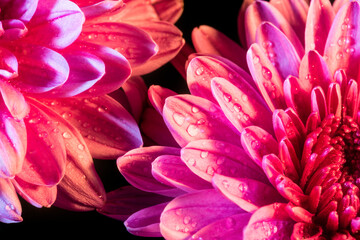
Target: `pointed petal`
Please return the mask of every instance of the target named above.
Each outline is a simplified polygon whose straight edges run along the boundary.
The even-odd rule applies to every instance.
[[[160,221],[160,216],[162,212],[168,203],[166,202],[143,209],[131,215],[124,223],[127,230],[131,233],[138,236],[149,237],[161,237],[160,229],[159,225]]]
[[[1,208],[0,215],[0,222],[7,223],[12,223],[21,222],[22,220],[21,214],[22,210],[20,201],[19,200],[14,187],[10,180],[2,178],[0,178],[0,210]]]
[[[261,127],[265,129],[270,132],[273,132],[272,125],[268,120],[271,116],[270,112],[260,95],[249,85],[245,82],[240,83],[242,84],[234,85],[225,79],[221,78],[213,78],[211,82],[212,91],[214,96],[219,104],[225,115],[240,133],[245,127],[252,125],[256,125]]]
[[[161,232],[164,238],[171,239],[185,239],[195,233],[202,228],[220,219],[228,217],[236,214],[245,213],[239,207],[214,190],[205,190],[181,196],[176,198],[168,204],[161,215],[160,224]]]
[[[185,146],[188,142],[200,139],[214,139],[226,141],[231,141],[235,143],[240,143],[238,133],[232,128],[231,124],[224,115],[220,108],[212,102],[202,98],[190,95],[179,95],[167,98],[164,106],[163,115],[165,122],[173,136],[180,146]],[[218,126],[215,128],[212,126]]]
[[[14,185],[18,194],[28,202],[32,205],[38,208],[45,207],[49,207],[55,202],[57,194],[57,187],[55,186],[50,187],[46,186],[35,185],[28,182],[24,181],[17,177],[15,177],[15,179],[11,181]]]
[[[251,217],[248,224],[244,230],[244,238],[250,240],[254,239],[265,238],[271,240],[279,239],[280,240],[290,239],[291,234],[294,223],[288,215],[285,210],[287,204],[275,203],[270,205],[265,206],[257,210]]]
[[[4,81],[0,81],[0,91],[2,99],[3,100],[6,107],[12,116],[17,119],[22,119],[27,115],[29,111],[29,107],[25,100],[24,96],[16,89],[9,84]]]
[[[180,193],[184,192],[173,187],[162,183],[156,180],[153,176],[151,172],[151,165],[154,160],[158,157],[162,155],[179,155],[179,149],[177,148],[154,146],[152,147],[148,147],[131,150],[121,157],[117,159],[117,166],[120,172],[130,184],[144,191],[151,192],[168,196],[176,196]]]
[[[244,178],[233,178],[215,174],[212,181],[215,187],[228,198],[244,210],[248,212],[252,212],[258,209],[258,208],[275,202],[284,201],[284,200],[273,187],[267,184],[255,180]]]
[[[162,115],[163,109],[165,102],[166,98],[177,94],[177,93],[169,89],[161,87],[162,86],[157,85],[153,85],[149,87],[148,93],[148,97],[153,107]]]
[[[197,28],[194,28],[191,35],[193,43],[197,53],[217,55],[221,56],[230,60],[239,66],[243,69],[247,71],[246,58],[246,51],[235,42],[229,38],[221,32],[209,26],[205,25],[202,25]]]
[[[100,16],[106,15],[112,12],[115,12],[121,9],[126,6],[123,1],[99,1],[93,2],[85,0],[86,1],[82,2],[80,0],[72,1],[75,2],[80,8],[81,6],[81,11],[84,13],[85,17],[88,22],[92,20],[97,17],[102,17]]]
[[[38,0],[16,0],[14,1],[5,1],[0,4],[0,9],[1,7],[3,14],[4,12],[4,19],[18,19],[22,21],[27,22],[32,18],[37,8],[38,4]]]
[[[241,47],[247,47],[247,43],[245,25],[245,16],[247,8],[256,0],[244,0],[241,5],[240,12],[239,10],[237,21],[238,33],[241,45],[243,46]]]
[[[356,40],[359,36],[360,32],[360,28],[357,23],[359,22],[360,18],[360,3],[356,1],[348,1],[345,5],[336,15],[331,28],[329,32],[324,51],[324,57],[329,68],[331,76],[339,69],[344,69],[346,73],[348,78],[358,79],[359,74],[358,63],[360,59],[359,50],[360,52],[360,46]]]
[[[299,70],[300,60],[299,56],[291,43],[288,39],[276,26],[269,22],[263,22],[258,28],[256,32],[256,43],[261,46],[263,51],[266,55],[270,61],[276,68],[283,79],[287,78],[290,75],[294,76],[298,76]]]
[[[179,19],[182,14],[184,6],[184,1],[182,0],[151,0],[150,2],[155,9],[161,20],[166,21],[173,23],[174,23]]]
[[[235,64],[230,61],[220,57],[216,56],[198,56],[190,60],[187,69],[187,76],[186,78],[189,89],[192,95],[203,97],[216,103],[216,98],[215,100],[211,92],[211,79],[215,77],[220,77],[224,78],[228,80],[234,84],[236,83],[241,84],[245,82],[249,83],[252,87],[256,87],[254,82],[251,76],[242,69]]]
[[[93,157],[101,159],[114,159],[131,149],[142,146],[142,140],[138,125],[133,118],[120,104],[110,97],[106,95],[101,97],[89,98],[67,98],[56,100],[42,100],[42,102],[60,115],[66,120],[70,122],[73,126],[79,130],[85,141]]]
[[[324,54],[324,49],[327,37],[332,23],[335,16],[335,12],[329,0],[315,0],[310,2],[309,12],[307,16],[305,32],[305,53],[311,50],[315,50],[322,55]]]
[[[232,240],[242,240],[243,228],[246,226],[251,215],[251,213],[242,213],[240,214],[236,214],[226,218],[220,219],[204,227],[192,235],[191,239],[212,239],[214,238]]]
[[[181,157],[191,171],[192,171],[197,175],[205,180],[210,182],[215,173],[220,174],[224,176],[246,178],[258,180],[262,182],[268,181],[267,180],[261,169],[249,158],[241,147],[225,142],[213,140],[200,140],[196,141],[193,141],[183,148],[181,152]]]
[[[104,22],[106,23],[85,24],[78,40],[91,42],[91,43],[109,47],[121,53],[129,62],[132,67],[138,66],[146,62],[150,58],[156,54],[158,47],[152,39],[149,34],[139,28],[126,23],[116,23]]]
[[[27,152],[22,171],[16,176],[25,181],[32,184],[39,185],[52,186],[59,183],[65,173],[65,164],[66,158],[65,143],[57,125],[49,115],[41,109],[32,103],[30,106],[30,113],[24,120],[26,125],[27,133]]]
[[[328,109],[324,91],[323,90],[321,87],[315,87],[311,92],[311,106],[312,112],[317,112],[321,120],[325,119],[325,118],[328,114]]]
[[[330,114],[334,114],[335,117],[339,117],[340,119],[342,112],[343,108],[341,96],[340,88],[339,84],[335,83],[331,83],[329,87],[327,93],[328,112]]]
[[[7,79],[19,76],[18,75],[18,62],[14,54],[10,51],[5,48],[1,47],[0,48],[0,55],[2,56],[0,62],[0,76],[6,79]]]
[[[278,142],[267,132],[259,127],[255,126],[251,126],[246,128],[245,128],[241,135],[241,142],[243,147],[249,156],[260,166],[262,161],[263,156],[273,153],[278,154]]]
[[[105,205],[101,209],[97,209],[98,212],[109,217],[119,220],[124,221],[132,214],[142,209],[165,202],[169,201],[173,198],[157,194],[143,191],[138,189],[131,186],[125,186],[107,193]],[[146,201],[143,200],[146,199]]]
[[[133,75],[142,75],[151,72],[167,63],[177,55],[185,43],[185,41],[182,36],[182,32],[172,24],[167,22],[161,21],[139,21],[134,23],[136,27],[140,28],[148,33],[154,41],[158,47],[158,51],[155,56],[149,59],[145,64],[133,67]]]
[[[343,97],[344,97],[344,104],[346,108],[346,114],[347,116],[351,116],[354,120],[355,119],[357,112],[357,111],[359,104],[359,94],[357,90],[358,89],[358,85],[357,82],[351,79],[347,84],[345,93]]]
[[[257,43],[253,43],[247,53],[247,60],[251,74],[253,77],[260,92],[271,110],[274,111],[274,109],[285,109],[285,102],[283,90],[283,82],[284,80],[260,47]]]
[[[31,29],[25,38],[27,42],[35,43],[53,48],[60,49],[67,47],[76,40],[80,33],[82,28],[82,25],[85,20],[84,16],[79,7],[74,3],[70,1],[52,0],[44,0],[39,2],[35,13],[28,25],[28,28]]]
[[[211,189],[212,185],[208,182],[203,180],[192,172],[181,159],[180,156],[168,155],[162,155],[155,159],[152,163],[152,173],[155,178],[160,182],[162,182],[168,185],[172,185],[186,192],[193,192],[204,189]]]

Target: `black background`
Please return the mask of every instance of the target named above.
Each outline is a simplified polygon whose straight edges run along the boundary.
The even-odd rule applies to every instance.
[[[96,212],[73,212],[60,209],[55,207],[38,209],[21,200],[23,211],[22,216],[24,220],[22,223],[14,224],[4,224],[0,223],[0,232],[1,236],[6,236],[47,237],[71,237],[78,236],[87,237],[91,236],[93,237],[102,236],[102,238],[127,239],[143,239],[134,236],[126,232],[122,222],[108,218]],[[232,1],[228,0],[218,1],[194,0],[184,0],[184,11],[182,16],[176,24],[179,29],[183,32],[185,40],[191,45],[191,32],[193,28],[202,25],[209,25],[221,31],[234,40],[238,42],[237,27],[237,17],[242,1]],[[171,64],[166,64],[165,66],[150,74],[143,77],[148,85],[157,84],[183,92],[186,88],[185,81],[176,71]],[[117,169],[115,160],[95,160],[96,168],[104,184],[106,191],[110,191],[127,184],[120,174]]]

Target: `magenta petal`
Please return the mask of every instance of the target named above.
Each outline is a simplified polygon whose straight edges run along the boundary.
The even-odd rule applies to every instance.
[[[117,166],[120,172],[125,178],[126,180],[134,186],[144,191],[152,192],[163,195],[168,196],[176,196],[185,192],[171,186],[158,182],[153,176],[151,171],[151,165],[154,160],[158,157],[162,155],[179,155],[179,149],[177,148],[154,146],[148,147],[131,150],[121,157],[117,159]]]
[[[153,85],[149,87],[148,93],[148,97],[153,107],[162,115],[163,109],[165,102],[166,98],[171,96],[176,95],[176,92],[166,88],[164,88],[158,85]]]
[[[168,185],[172,185],[186,192],[193,192],[198,190],[207,189],[211,189],[212,185],[208,182],[202,179],[193,173],[186,165],[181,159],[180,156],[168,155],[163,155],[156,158],[152,163],[152,173],[154,177],[160,182],[166,183]]]
[[[99,1],[93,2],[85,0],[84,2],[77,0],[72,2],[75,2],[80,8],[81,6],[81,10],[84,14],[86,19],[86,21],[88,21],[93,18],[100,17],[98,16],[106,15],[109,13],[122,9],[125,5],[123,1]]]
[[[240,140],[239,136],[225,116],[220,108],[215,104],[206,99],[191,95],[178,95],[167,98],[163,111],[163,116],[166,124],[180,146],[185,146],[188,142],[201,139],[214,139],[233,142],[235,144],[240,144]],[[212,127],[216,125],[216,128]]]
[[[42,100],[48,107],[55,111],[68,121],[79,130],[85,141],[93,157],[101,159],[113,159],[123,154],[127,151],[134,148],[140,147],[142,143],[141,135],[137,124],[133,118],[120,104],[110,97],[106,95],[101,97],[89,98],[80,99],[82,98],[65,98],[52,101],[53,100]]]
[[[21,214],[22,210],[20,201],[19,200],[14,187],[10,180],[2,178],[0,178],[0,210],[1,208],[0,215],[0,222],[7,223],[12,223],[21,222],[22,220]]]
[[[5,48],[0,47],[0,55],[2,56],[0,62],[0,76],[6,79],[7,79],[19,76],[18,75],[18,62],[16,58],[13,53]]]
[[[285,209],[287,204],[276,203],[269,205],[265,206],[257,210],[251,217],[248,224],[244,230],[244,238],[249,240],[262,239],[264,238],[270,240],[285,240],[290,239],[291,234],[294,223],[288,215]]]
[[[15,179],[11,181],[14,185],[18,194],[28,202],[32,205],[39,208],[44,207],[49,207],[55,202],[57,194],[57,187],[55,186],[49,187],[47,186],[35,185],[28,182],[24,181],[17,177],[15,177]]]
[[[38,0],[15,0],[13,1],[4,1],[0,3],[0,7],[2,10],[4,19],[18,19],[22,21],[27,22],[32,18],[37,8],[38,4]]]
[[[248,212],[252,212],[258,209],[259,207],[284,200],[278,193],[275,188],[267,184],[252,179],[227,177],[221,175],[215,174],[212,180],[215,187],[228,198],[236,204],[241,208]]]
[[[190,239],[200,239],[207,240],[214,239],[239,240],[243,240],[243,228],[247,225],[249,218],[250,220],[251,213],[242,213],[240,214],[236,214],[226,218],[220,219],[204,227],[194,234],[192,236]]]
[[[214,96],[218,102],[225,115],[240,133],[244,129],[242,128],[252,125],[256,125],[261,127],[265,129],[270,132],[273,131],[271,123],[267,120],[271,117],[271,113],[267,107],[265,103],[259,94],[249,85],[245,82],[239,83],[238,85],[234,85],[230,82],[225,79],[221,78],[213,78],[211,82],[212,91]]]
[[[90,24],[85,24],[81,34],[79,40],[83,41],[87,41],[96,44],[104,46],[109,47],[121,53],[129,62],[132,67],[140,65],[144,63],[157,53],[158,47],[147,32],[129,24],[123,23],[113,23],[107,22],[105,23]]]
[[[255,126],[251,126],[246,128],[245,128],[241,135],[241,142],[243,147],[250,157],[260,166],[262,161],[263,156],[273,153],[278,154],[278,142],[267,132],[259,127]]]
[[[63,56],[53,50],[41,46],[33,45],[26,43],[21,44],[17,42],[16,47],[13,45],[7,47],[15,55],[19,62],[18,70],[19,72],[19,76],[9,80],[14,87],[18,88],[22,91],[28,93],[40,93],[48,91],[63,84],[67,79],[69,75],[69,65]]]
[[[159,225],[160,221],[160,216],[162,212],[168,203],[162,203],[157,205],[145,208],[131,215],[124,223],[127,230],[131,233],[138,236],[149,237],[161,237],[160,229]]]
[[[184,5],[184,4],[183,0],[152,0],[151,3],[152,5],[155,9],[161,20],[167,21],[173,23],[175,23],[180,17],[183,11]]]
[[[319,239],[322,235],[323,232],[322,227],[319,226],[312,223],[297,222],[294,226],[293,229],[292,236],[291,234],[291,239]]]
[[[360,17],[360,3],[356,1],[349,1],[337,13],[332,25],[326,42],[324,53],[324,57],[328,66],[329,66],[331,76],[339,69],[344,69],[348,78],[358,79],[359,73],[359,69],[358,67],[360,46],[357,40],[360,33],[360,28],[358,24]]]
[[[25,181],[37,185],[53,186],[53,185],[58,184],[65,174],[65,164],[66,158],[65,143],[57,125],[49,115],[35,105],[31,103],[30,114],[24,119],[25,121],[27,132],[27,152],[22,171],[16,176]]]
[[[167,239],[171,239],[175,240],[185,239],[195,233],[202,228],[222,218],[230,217],[232,215],[244,213],[244,211],[215,190],[204,190],[198,192],[184,195],[176,198],[168,204],[161,215],[160,224],[161,234]]]
[[[29,111],[29,107],[23,95],[16,89],[9,84],[4,81],[0,81],[0,93],[6,107],[12,116],[17,119],[22,119],[27,115]]]
[[[54,0],[40,0],[35,13],[28,25],[29,33],[25,39],[28,42],[39,44],[53,48],[61,49],[66,47],[76,40],[82,29],[82,25],[85,20],[84,16],[79,7],[74,3],[70,1]]]
[[[101,209],[97,209],[98,212],[109,217],[119,220],[124,221],[132,214],[142,209],[165,202],[170,201],[172,198],[157,194],[143,191],[138,189],[131,186],[125,186],[107,193],[105,205]],[[146,201],[143,200],[146,199]]]
[[[188,167],[192,171],[197,175],[205,180],[210,182],[215,173],[231,177],[235,177],[255,179],[264,182],[267,180],[262,171],[245,152],[241,147],[226,142],[206,139],[204,140],[193,141],[183,148],[181,152],[181,157]]]
[[[104,46],[99,45],[81,41],[78,41],[71,45],[69,50],[80,50],[88,52],[98,57],[104,62],[105,66],[105,75],[98,81],[88,90],[76,96],[83,97],[89,97],[103,95],[114,91],[118,89],[129,77],[131,73],[131,68],[129,63],[123,55],[112,49]]]
[[[317,112],[319,117],[322,121],[327,115],[328,117],[328,109],[324,91],[323,90],[321,87],[316,87],[312,89],[311,94],[311,108],[312,112]]]

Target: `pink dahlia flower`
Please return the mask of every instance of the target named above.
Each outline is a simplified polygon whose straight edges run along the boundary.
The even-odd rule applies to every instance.
[[[163,146],[155,146],[133,150],[118,159],[118,169],[132,185],[146,193],[128,187],[108,194],[110,201],[103,209],[104,213],[119,219],[127,218],[125,225],[132,234],[144,236],[160,236],[171,239],[358,239],[360,227],[359,204],[359,103],[358,80],[359,50],[357,38],[359,31],[360,2],[356,0],[348,1],[336,1],[333,7],[328,0],[313,0],[310,4],[300,1],[285,1],[281,5],[276,1],[246,1],[238,19],[245,19],[245,27],[239,27],[241,35],[249,48],[245,54],[248,68],[244,70],[223,56],[235,59],[234,51],[243,52],[239,46],[232,52],[225,46],[236,46],[216,30],[206,27],[202,29],[210,34],[194,36],[199,47],[207,47],[208,53],[223,55],[199,55],[190,57],[187,69],[187,81],[191,94],[177,95],[169,90],[158,87],[149,88],[149,96],[154,107],[162,116],[176,143],[169,142]],[[157,138],[160,143],[169,139],[166,129],[162,129],[163,138]],[[130,195],[132,200],[117,206],[119,199],[129,199]],[[145,195],[148,201],[140,201]],[[219,45],[225,40],[229,44]],[[137,212],[129,216],[132,210]]]

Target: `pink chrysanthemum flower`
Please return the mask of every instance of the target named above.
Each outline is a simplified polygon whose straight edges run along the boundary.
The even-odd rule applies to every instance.
[[[177,95],[169,90],[153,86],[149,91],[149,96],[155,108],[163,117],[167,126],[176,142],[170,141],[166,129],[159,127],[164,134],[162,138],[154,136],[154,140],[165,145],[134,149],[118,159],[119,170],[132,185],[148,193],[141,193],[132,188],[124,188],[108,195],[113,202],[103,208],[104,213],[119,219],[126,218],[132,210],[140,210],[127,218],[125,225],[131,233],[144,236],[160,236],[171,239],[358,239],[360,227],[359,204],[359,96],[357,80],[359,76],[359,50],[358,43],[360,4],[358,0],[336,2],[333,7],[328,0],[313,0],[308,7],[306,2],[288,0],[281,5],[276,1],[246,1],[238,19],[245,19],[245,27],[239,27],[242,38],[249,47],[247,53],[237,55],[246,57],[248,66],[245,70],[223,57],[215,55],[194,56],[190,58],[187,69],[187,82],[192,95]],[[195,46],[235,59],[234,51],[240,54],[243,50],[214,29],[205,27],[194,32]],[[116,205],[118,199],[128,199],[130,195],[132,201]],[[138,200],[145,196],[150,201],[146,202]],[[151,136],[151,131],[147,125],[146,130]],[[225,40],[229,44],[219,45]]]
[[[152,71],[171,59],[183,45],[181,33],[173,24],[158,19],[165,8],[175,15],[181,11],[181,6],[174,9],[162,5],[157,13],[151,4],[143,1],[132,1],[125,6],[122,1],[104,1],[30,0],[18,1],[14,0],[1,3],[0,28],[1,53],[0,70],[1,114],[0,179],[0,221],[8,223],[21,221],[21,207],[17,193],[34,206],[38,207],[55,205],[69,210],[84,211],[100,208],[105,204],[106,196],[104,188],[95,170],[92,158],[115,158],[129,150],[142,145],[142,140],[138,125],[131,114],[118,102],[106,94],[118,89],[129,77]],[[151,16],[148,26],[139,26],[144,22],[134,17],[139,9],[147,17]],[[130,92],[130,84],[125,92]],[[169,39],[173,44],[166,44]]]

